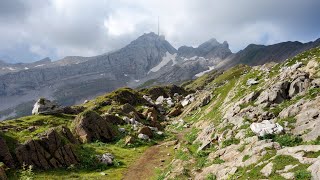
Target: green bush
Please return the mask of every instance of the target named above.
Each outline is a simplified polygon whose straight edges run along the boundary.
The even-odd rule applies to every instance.
[[[311,178],[312,177],[310,172],[306,170],[299,170],[295,172],[294,175],[296,180],[310,180]]]
[[[282,146],[292,147],[295,146],[300,145],[302,143],[302,139],[301,137],[290,134],[278,135],[270,134],[268,134],[262,137],[259,138],[262,139],[271,139],[275,142],[277,142]]]
[[[288,134],[284,134],[284,135],[275,136],[274,141],[277,142],[282,146],[286,146],[291,147],[296,146],[301,144],[302,140],[302,138],[300,137]]]

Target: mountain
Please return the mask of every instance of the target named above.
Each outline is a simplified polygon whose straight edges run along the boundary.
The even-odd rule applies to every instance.
[[[247,46],[244,50],[239,51],[239,52],[228,57],[226,61],[219,65],[225,68],[225,69],[233,66],[239,64],[245,64],[253,66],[256,65],[260,65],[264,64],[268,62],[282,62],[287,59],[292,57],[302,52],[318,46],[320,46],[320,38],[312,42],[302,43],[297,41],[293,42],[289,41],[267,46],[263,45],[259,45],[251,44]]]
[[[54,99],[64,105],[68,105],[83,101],[99,94],[107,92],[122,86],[126,86],[130,82],[135,82],[147,75],[151,68],[152,68],[161,62],[163,57],[167,54],[173,54],[177,52],[175,48],[170,45],[163,37],[160,37],[153,33],[149,33],[141,36],[123,48],[111,53],[101,55],[87,58],[77,57],[63,59],[57,62],[50,63],[45,65],[40,68],[32,68],[11,73],[7,73],[0,76],[0,99],[2,103],[0,106],[1,110],[12,109],[16,106],[22,103],[30,102],[42,96]]]
[[[200,45],[196,48],[185,46],[180,47],[178,50],[178,55],[184,57],[189,58],[196,57],[213,58],[217,58],[224,59],[228,56],[232,54],[232,53],[227,42],[226,41],[221,44],[215,39],[213,38],[208,41],[207,41]]]
[[[192,47],[182,46],[177,50],[166,40],[164,36],[159,36],[154,33],[146,33],[136,39],[126,46],[118,50],[91,57],[69,56],[57,61],[52,61],[47,58],[34,63],[6,64],[0,67],[0,101],[5,103],[0,103],[0,119],[8,118],[8,116],[19,116],[28,114],[35,100],[41,97],[49,98],[58,102],[63,105],[73,105],[123,86],[134,87],[146,87],[157,84],[180,83],[200,76],[214,69],[226,69],[241,63],[251,65],[255,65],[271,61],[280,62],[303,51],[319,45],[319,40],[305,44],[297,42],[286,42],[268,46],[254,45],[250,45],[240,52],[233,54],[230,50],[227,42],[220,43],[213,38],[201,44],[197,47]]]

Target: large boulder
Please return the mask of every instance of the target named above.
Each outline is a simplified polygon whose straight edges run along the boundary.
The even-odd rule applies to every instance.
[[[126,122],[118,116],[113,115],[109,114],[105,114],[101,116],[101,117],[111,124],[118,125],[122,125],[126,124]]]
[[[183,112],[182,108],[183,108],[181,104],[176,105],[169,113],[168,116],[173,117],[175,117],[179,115]]]
[[[63,110],[60,106],[53,102],[44,98],[40,98],[34,105],[32,112],[33,115],[41,114],[45,114],[46,115],[59,113],[63,112]]]
[[[139,134],[143,134],[146,135],[151,138],[153,137],[153,133],[151,129],[149,127],[145,126],[141,128],[140,127]]]
[[[296,95],[306,91],[310,84],[310,80],[307,74],[302,74],[304,75],[297,76],[291,83],[289,89],[289,97],[292,97]]]
[[[113,140],[117,133],[117,131],[113,128],[112,124],[107,121],[100,116],[100,115],[93,111],[89,110],[84,112],[80,114],[76,117],[74,122],[75,126],[75,131],[76,133],[79,137],[82,142],[92,142],[96,140],[99,140],[103,142],[108,142]]]
[[[126,114],[129,114],[131,112],[136,112],[135,108],[131,105],[127,103],[125,104],[121,107],[122,112]]]
[[[283,127],[277,123],[272,123],[272,122],[268,120],[265,120],[260,123],[252,123],[250,126],[251,130],[256,134],[259,136],[264,136],[268,134],[278,134],[282,132],[283,131]]]
[[[146,117],[147,120],[156,121],[158,121],[158,116],[159,114],[157,110],[153,107],[150,107],[143,112],[143,116]]]
[[[48,169],[66,167],[73,165],[78,164],[79,160],[74,150],[72,143],[66,140],[68,138],[64,136],[62,132],[57,129],[50,129],[42,135],[37,139],[29,140],[25,143],[17,147],[15,154],[21,167],[23,164],[30,165],[36,168],[43,169]]]
[[[0,162],[2,162],[8,167],[12,168],[16,165],[14,165],[14,161],[7,145],[5,140],[0,136]]]
[[[256,102],[255,103],[256,105],[260,105],[262,104],[266,106],[270,106],[269,105],[274,103],[278,104],[282,102],[287,99],[288,99],[288,95],[289,83],[288,81],[283,81],[277,83],[268,89],[264,90],[258,97]]]

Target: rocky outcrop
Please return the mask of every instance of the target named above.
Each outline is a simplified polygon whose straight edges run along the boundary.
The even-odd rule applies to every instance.
[[[312,177],[312,180],[315,180],[320,179],[320,160],[318,160],[310,166],[309,165],[308,169],[311,173]]]
[[[278,104],[282,102],[287,99],[288,99],[288,94],[289,82],[287,81],[282,81],[284,82],[279,82],[267,89],[262,92],[261,93],[257,99],[258,100],[254,103],[257,105],[269,106],[274,103]]]
[[[63,112],[63,109],[56,104],[57,103],[51,102],[51,101],[44,98],[40,98],[34,105],[32,112],[33,115],[42,114],[48,115],[50,114],[54,114],[58,113]]]
[[[101,117],[111,124],[118,125],[124,125],[126,122],[124,120],[117,116],[109,114],[105,114],[101,116]]]
[[[282,132],[283,131],[283,127],[277,123],[272,123],[271,121],[265,120],[260,123],[252,123],[250,126],[251,130],[259,136],[262,136],[260,137],[270,134],[278,134]]]
[[[309,76],[308,74],[298,74],[290,84],[289,91],[288,93],[289,97],[292,97],[298,94],[305,92],[310,85],[310,81]]]
[[[320,128],[319,121],[320,123],[320,109],[319,111],[320,103],[320,98],[319,96],[314,99],[310,100],[302,99],[286,108],[282,110],[279,114],[280,119],[281,118],[285,118],[292,117],[297,120],[296,121],[292,130],[292,132],[296,135],[297,135],[301,136],[304,141],[316,140],[320,135],[320,133],[318,129]]]
[[[104,119],[98,114],[96,112],[92,111],[89,110],[82,113],[77,116],[74,122],[75,126],[75,132],[82,142],[92,142],[96,140],[99,140],[103,142],[108,142],[112,140],[113,140],[116,135],[116,131],[110,123]]]
[[[77,164],[79,160],[74,150],[72,142],[65,142],[64,138],[65,139],[76,139],[73,137],[66,137],[63,135],[63,131],[66,132],[65,127],[60,131],[57,129],[52,129],[48,131],[42,135],[37,139],[30,140],[23,144],[17,147],[15,154],[21,167],[23,164],[30,165],[36,168],[43,169],[48,169],[55,168],[66,167]],[[71,130],[67,130],[69,132]]]
[[[0,136],[0,162],[3,162],[7,167],[12,168],[15,166],[13,158],[10,152],[5,140]]]

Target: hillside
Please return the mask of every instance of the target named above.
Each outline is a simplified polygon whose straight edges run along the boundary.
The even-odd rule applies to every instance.
[[[61,107],[44,99],[39,99],[34,115],[6,121],[0,123],[0,160],[1,164],[0,177],[6,176],[10,179],[25,178],[31,177],[35,179],[91,179],[231,179],[320,179],[319,163],[320,145],[319,138],[320,69],[320,48],[316,47],[281,63],[269,63],[259,66],[239,65],[225,71],[212,71],[195,80],[184,83],[181,87],[173,85],[152,87],[138,90],[122,88],[76,106]]]

